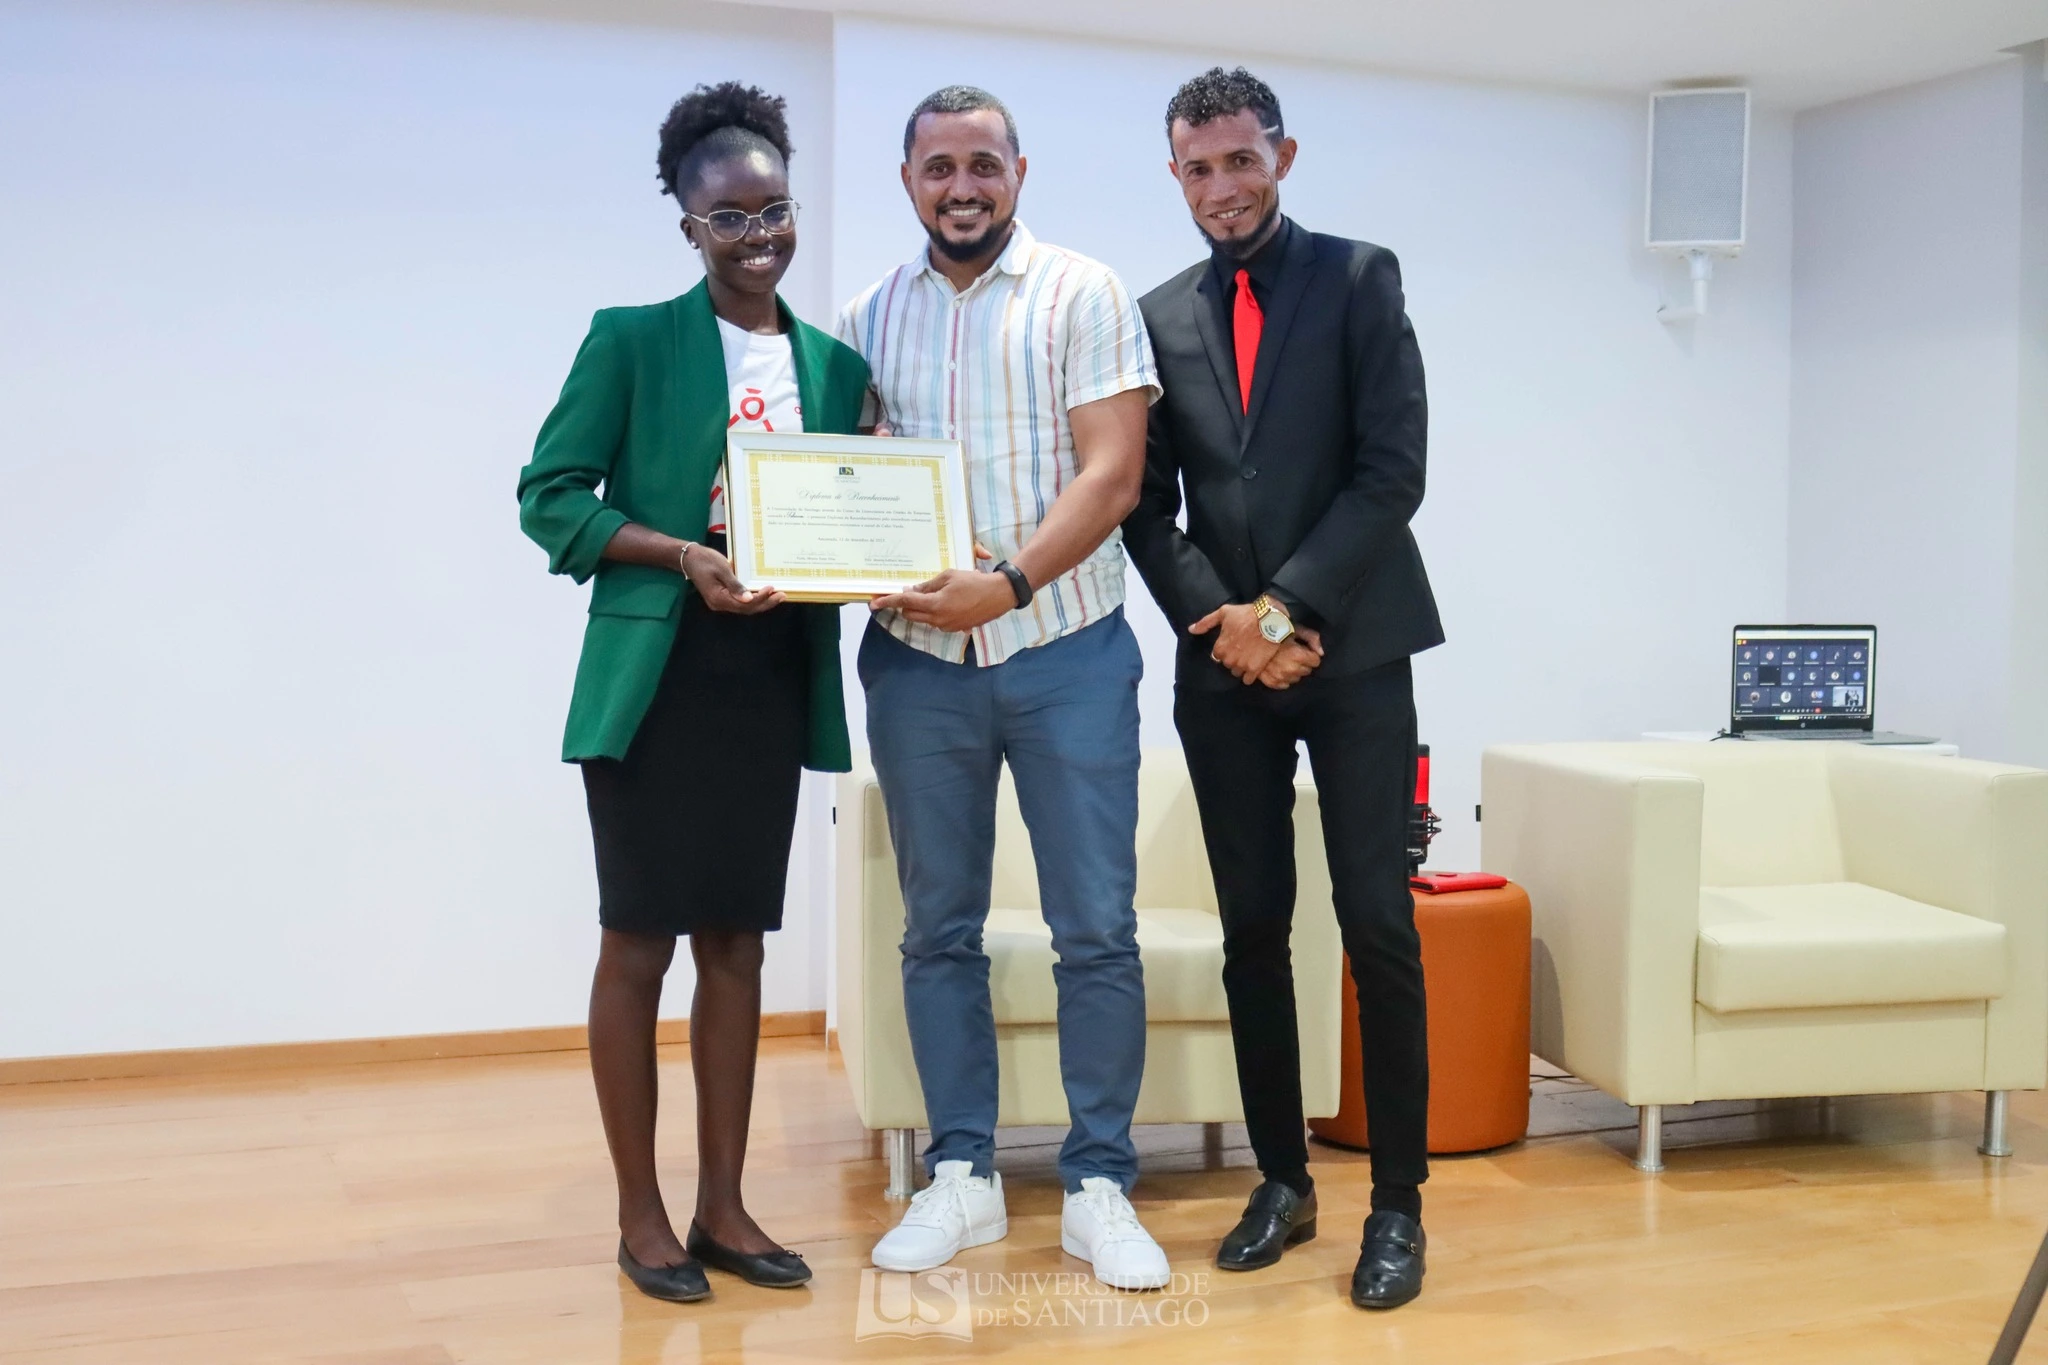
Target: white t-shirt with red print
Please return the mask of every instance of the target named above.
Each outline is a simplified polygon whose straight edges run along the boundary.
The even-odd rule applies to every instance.
[[[763,335],[744,330],[720,318],[718,322],[729,386],[729,430],[784,432],[803,431],[798,389],[789,337],[785,334]],[[714,481],[707,535],[726,533],[726,501],[722,472]]]

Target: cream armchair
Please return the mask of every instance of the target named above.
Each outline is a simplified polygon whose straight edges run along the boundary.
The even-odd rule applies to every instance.
[[[1536,1053],[1639,1110],[1638,1167],[1661,1170],[1661,1106],[1706,1100],[1965,1090],[1987,1091],[1984,1152],[2006,1156],[2006,1092],[2048,1084],[2048,772],[1836,742],[1565,744],[1490,748],[1482,759],[1482,864],[1525,885],[1533,907],[1532,1044]]]
[[[1222,932],[1192,789],[1179,750],[1146,750],[1141,768],[1137,887],[1138,939],[1146,986],[1146,1066],[1134,1119],[1140,1123],[1218,1123],[1243,1119],[1221,974]],[[912,1130],[929,1126],[911,1054],[902,998],[901,951],[905,914],[880,787],[871,771],[857,771],[837,779],[837,1037],[858,1114],[866,1128],[885,1131],[891,1197],[907,1197],[914,1179]],[[984,936],[998,1037],[1001,1126],[1064,1125],[1069,1119],[1058,1066],[1052,938],[1039,912],[1038,886],[1029,843],[1007,768],[999,792],[991,909]],[[1293,945],[1305,1116],[1329,1116],[1339,1105],[1341,947],[1334,918],[1315,789],[1305,780],[1297,784],[1295,819],[1298,883]]]

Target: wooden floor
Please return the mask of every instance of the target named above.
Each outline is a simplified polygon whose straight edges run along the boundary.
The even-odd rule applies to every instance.
[[[673,1307],[639,1297],[612,1268],[611,1182],[580,1054],[363,1065],[290,1074],[0,1086],[0,1362],[129,1365],[290,1361],[327,1365],[944,1359],[1319,1362],[1341,1360],[1506,1365],[1769,1365],[1778,1362],[1926,1365],[1983,1361],[2048,1219],[2048,1106],[2038,1094],[2015,1098],[2013,1159],[1992,1163],[1973,1152],[1981,1101],[1969,1095],[1711,1106],[1670,1112],[1667,1174],[1644,1178],[1628,1166],[1629,1111],[1567,1079],[1539,1082],[1531,1141],[1492,1155],[1439,1161],[1427,1190],[1431,1269],[1424,1299],[1390,1316],[1363,1315],[1343,1300],[1368,1189],[1363,1157],[1316,1146],[1323,1234],[1268,1271],[1223,1277],[1208,1262],[1254,1180],[1238,1126],[1207,1150],[1201,1127],[1139,1129],[1147,1166],[1135,1202],[1183,1277],[1166,1295],[1091,1294],[1058,1246],[1052,1132],[1004,1134],[1010,1237],[961,1257],[968,1292],[915,1313],[898,1286],[861,1298],[866,1252],[898,1208],[883,1201],[879,1144],[856,1126],[837,1061],[816,1038],[765,1043],[748,1196],[759,1221],[807,1255],[818,1276],[805,1292],[758,1291],[719,1275],[711,1302]],[[693,1199],[687,1054],[665,1050],[664,1175],[671,1205],[686,1210]],[[874,1337],[916,1316],[972,1329],[973,1339]],[[2048,1324],[2023,1359],[2048,1362]]]

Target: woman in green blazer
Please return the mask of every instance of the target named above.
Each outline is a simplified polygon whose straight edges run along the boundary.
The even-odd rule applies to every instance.
[[[794,318],[775,292],[797,245],[782,100],[730,82],[698,89],[675,105],[662,129],[658,161],[663,188],[683,206],[682,230],[704,259],[705,282],[669,303],[599,311],[519,483],[522,528],[549,553],[551,571],[595,582],[561,756],[582,765],[596,855],[602,936],[589,1013],[590,1058],[619,1190],[620,1267],[647,1294],[685,1302],[708,1294],[705,1264],[777,1288],[808,1282],[810,1269],[766,1235],[747,1213],[740,1194],[758,1039],[763,932],[779,928],[802,767],[843,772],[851,761],[841,693],[837,607],[788,604],[776,590],[743,588],[725,555],[721,469],[727,428],[853,432],[869,376],[857,353]],[[655,1178],[656,1011],[677,937],[688,935],[697,970],[690,1049],[698,1097],[699,1179],[688,1240],[678,1241]]]

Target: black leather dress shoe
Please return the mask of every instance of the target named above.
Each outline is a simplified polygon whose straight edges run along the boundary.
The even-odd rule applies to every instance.
[[[650,1267],[642,1264],[631,1254],[622,1237],[618,1252],[618,1267],[642,1293],[657,1299],[675,1302],[691,1302],[708,1297],[711,1290],[701,1265],[691,1259],[672,1266]]]
[[[1289,1185],[1269,1179],[1256,1187],[1237,1226],[1224,1238],[1215,1263],[1222,1270],[1247,1271],[1277,1264],[1285,1248],[1313,1239],[1316,1234],[1317,1203],[1312,1189],[1306,1196],[1297,1194]]]
[[[684,1245],[691,1255],[709,1267],[733,1274],[757,1287],[776,1288],[796,1288],[808,1283],[813,1273],[799,1254],[781,1249],[764,1253],[743,1253],[718,1243],[693,1222]]]
[[[1424,1275],[1425,1236],[1418,1221],[1398,1212],[1374,1211],[1365,1222],[1360,1256],[1351,1283],[1351,1301],[1361,1308],[1381,1310],[1399,1307],[1419,1296]]]

